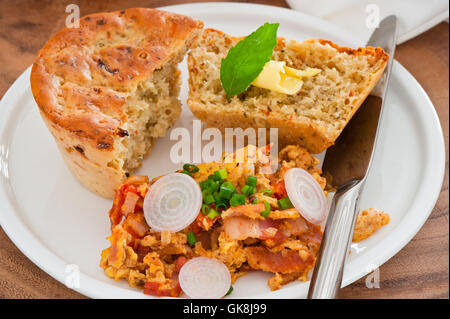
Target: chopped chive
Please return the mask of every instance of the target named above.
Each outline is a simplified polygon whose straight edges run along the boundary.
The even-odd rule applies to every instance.
[[[233,194],[230,200],[230,206],[234,206],[245,205],[245,195],[241,194]]]
[[[211,208],[210,211],[207,216],[209,219],[213,219],[217,216],[219,215],[216,210],[215,210]]]
[[[194,233],[193,232],[189,232],[187,235],[188,244],[192,247],[194,246],[197,241],[197,239]]]
[[[257,177],[253,176],[250,176],[249,178],[248,176],[247,185],[254,187],[256,187],[257,181]]]
[[[268,189],[265,189],[259,192],[264,195],[265,194],[269,195],[269,196],[273,194],[272,190]]]
[[[233,286],[230,286],[229,290],[228,291],[225,295],[224,297],[225,297],[231,294],[233,290]]]
[[[188,175],[192,177],[192,173],[186,170],[182,170],[181,173]]]
[[[209,211],[210,213],[211,208],[207,205],[206,204],[202,204],[201,209],[202,214],[204,215],[208,215]]]
[[[227,172],[225,168],[218,170],[214,172],[214,174],[216,178],[216,180],[222,180],[227,178],[228,177]]]
[[[293,206],[289,198],[288,197],[284,197],[279,200],[278,201],[278,206],[283,210],[293,207]]]
[[[189,172],[194,173],[199,171],[199,170],[198,166],[191,164],[184,164],[183,167],[183,169]]]
[[[222,184],[220,187],[219,196],[222,200],[223,199],[229,200],[235,191],[235,188],[231,182],[227,181],[223,183]]]
[[[265,209],[264,211],[260,213],[262,215],[260,216],[267,217],[268,217],[270,213],[270,204],[268,202],[264,201]]]

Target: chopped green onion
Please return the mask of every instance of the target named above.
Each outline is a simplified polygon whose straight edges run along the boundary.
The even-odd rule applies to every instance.
[[[265,189],[259,192],[264,195],[265,194],[269,195],[269,196],[273,194],[272,190],[268,189]]]
[[[235,191],[235,188],[231,182],[227,181],[223,183],[222,184],[220,187],[219,195],[221,199],[224,199],[229,200]]]
[[[258,197],[255,197],[253,200],[253,204],[257,204],[259,201]]]
[[[216,210],[215,210],[211,208],[210,211],[207,216],[209,219],[213,219],[217,216],[219,215]]]
[[[189,232],[187,235],[188,244],[192,247],[194,246],[197,241],[197,239],[194,233],[193,232]]]
[[[248,176],[247,185],[254,187],[256,187],[257,181],[257,177],[253,176],[250,176],[249,178]]]
[[[183,167],[183,169],[189,172],[194,173],[198,172],[199,170],[198,166],[191,164],[184,164]]]
[[[222,200],[220,200],[216,202],[216,209],[223,208],[223,210],[224,210],[228,209],[228,205]]]
[[[244,195],[248,197],[253,194],[256,193],[256,188],[248,185],[245,185],[241,190]]]
[[[208,196],[203,197],[203,199],[204,203],[208,205],[214,203],[215,201],[215,199],[213,195],[211,194],[206,195]]]
[[[209,211],[210,213],[211,208],[207,205],[206,204],[202,204],[201,209],[202,214],[204,215],[208,215]]]
[[[214,172],[214,174],[216,178],[216,180],[222,180],[227,178],[228,177],[227,172],[225,168],[218,170]]]
[[[217,191],[219,188],[219,183],[210,179],[208,179],[206,180],[199,183],[199,184],[203,192],[205,190],[209,191],[209,193],[213,193]]]
[[[209,189],[207,188],[210,187],[212,181],[208,179],[209,180],[207,180],[200,182],[199,183],[201,190]]]
[[[262,215],[260,216],[267,217],[268,217],[270,213],[270,204],[268,202],[264,201],[265,209],[264,211],[260,213]]]
[[[287,197],[285,197],[278,200],[278,206],[283,210],[293,207],[293,206],[289,198]]]
[[[231,294],[233,290],[233,286],[230,286],[229,290],[228,291],[225,295],[224,297],[225,297]]]
[[[241,194],[233,194],[230,200],[230,206],[234,206],[245,205],[245,195]]]
[[[212,192],[210,193],[212,193],[216,192],[219,188],[220,186],[218,182],[212,182],[209,187],[208,189]]]
[[[248,196],[249,192],[251,187],[248,185],[246,185],[241,188],[241,192],[246,196]]]
[[[181,173],[188,175],[192,177],[192,173],[186,170],[182,170]]]

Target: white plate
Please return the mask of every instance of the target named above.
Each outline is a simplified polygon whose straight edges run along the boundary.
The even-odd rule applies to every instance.
[[[124,281],[116,282],[105,276],[99,266],[100,252],[109,245],[105,238],[110,234],[108,214],[112,201],[97,196],[85,189],[71,176],[39,114],[30,90],[28,69],[16,81],[7,92],[0,103],[0,221],[3,228],[20,250],[37,265],[56,279],[65,283],[68,275],[66,265],[78,265],[80,272],[80,285],[76,290],[87,296],[99,298],[150,298],[137,289],[130,288]],[[367,240],[355,245],[345,270],[343,285],[347,285],[365,275],[374,267],[382,264],[400,250],[418,231],[433,208],[440,190],[444,171],[444,143],[440,125],[432,104],[424,91],[411,75],[400,64],[394,63],[392,79],[381,139],[372,172],[362,199],[362,208],[374,207],[384,209],[391,214],[392,221]],[[204,3],[167,7],[168,10],[189,15],[204,21],[207,27],[214,27],[235,35],[245,35],[267,21],[280,22],[279,35],[300,40],[312,37],[321,37],[345,45],[352,45],[352,37],[334,26],[312,17],[290,10],[274,7],[246,4]],[[278,297],[292,298],[305,296],[309,283],[293,282],[275,292],[270,292],[266,284],[269,275],[261,272],[256,272],[240,278],[234,286],[232,297],[267,298]],[[146,159],[138,172],[152,177],[178,169],[180,164],[168,163],[167,158],[171,146],[174,142],[167,137],[158,141],[150,157]],[[184,104],[182,116],[176,126],[191,126],[193,116]],[[183,68],[183,87],[181,98],[184,102],[187,94],[186,71]]]
[[[366,43],[374,29],[368,28],[365,24],[369,15],[375,13],[374,9],[378,7],[380,19],[392,14],[397,15],[398,27],[398,32],[397,45],[417,36],[449,18],[449,5],[447,0],[424,1],[420,0],[341,0],[337,1],[333,0],[317,0],[312,3],[308,0],[286,0],[290,7],[301,12],[326,20],[343,28],[351,32],[356,38],[360,39],[360,43]]]

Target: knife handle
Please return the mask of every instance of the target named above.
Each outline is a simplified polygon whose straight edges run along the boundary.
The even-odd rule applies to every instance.
[[[357,214],[356,211],[356,203],[359,196],[361,185],[361,181],[355,180],[344,185],[337,190],[333,199],[327,220],[325,229],[314,271],[310,284],[308,294],[308,299],[326,299],[335,298],[341,285],[345,260],[348,253],[352,238]]]

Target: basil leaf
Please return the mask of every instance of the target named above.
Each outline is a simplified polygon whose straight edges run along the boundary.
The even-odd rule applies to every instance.
[[[280,23],[265,23],[265,24],[239,42],[233,47],[229,51],[226,57],[221,61],[220,78],[223,87],[228,97],[236,95],[246,90],[249,86],[257,77],[263,69],[265,64],[271,59],[273,51],[277,43],[277,30]]]

